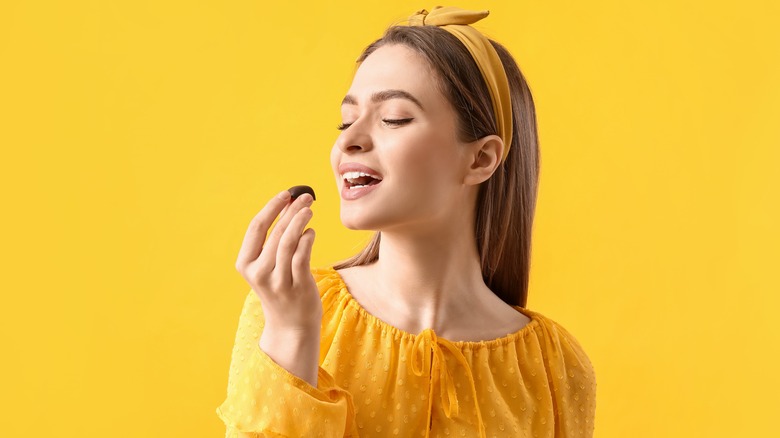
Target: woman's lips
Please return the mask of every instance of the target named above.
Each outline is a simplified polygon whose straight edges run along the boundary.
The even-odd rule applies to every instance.
[[[352,201],[350,200],[355,200],[367,195],[373,191],[381,184],[381,179],[378,183],[360,187],[354,188],[349,188],[348,184],[344,183],[341,189],[341,195],[342,199]]]
[[[379,172],[365,165],[355,162],[346,162],[348,163],[343,163],[338,166],[339,175],[343,175],[344,173],[353,171],[357,172],[361,172],[378,177],[380,179],[384,178]]]

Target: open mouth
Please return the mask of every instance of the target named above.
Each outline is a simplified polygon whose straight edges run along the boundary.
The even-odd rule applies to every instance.
[[[365,187],[379,184],[383,180],[377,176],[373,176],[362,172],[347,172],[343,175],[345,186],[349,189],[353,189]]]

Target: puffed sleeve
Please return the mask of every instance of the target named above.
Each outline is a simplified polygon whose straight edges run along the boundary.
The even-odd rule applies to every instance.
[[[594,434],[597,384],[594,367],[584,349],[575,337],[560,324],[550,319],[545,318],[543,326],[546,331],[546,355],[549,361],[548,377],[557,406],[557,418],[555,430],[555,438],[592,438]]]
[[[226,427],[226,437],[356,437],[353,400],[350,393],[337,385],[329,372],[319,366],[317,387],[289,372],[270,358],[258,345],[264,325],[264,319],[260,300],[254,291],[250,289],[240,316],[230,365],[226,399],[215,411]]]

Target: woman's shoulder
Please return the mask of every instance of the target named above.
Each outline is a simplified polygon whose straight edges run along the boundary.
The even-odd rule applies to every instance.
[[[531,317],[532,321],[536,321],[540,332],[539,337],[550,343],[554,350],[558,350],[567,348],[579,351],[584,354],[584,349],[576,336],[566,328],[563,324],[541,312],[523,308],[522,311]]]
[[[321,297],[328,294],[338,293],[344,285],[340,276],[333,266],[328,265],[324,266],[312,267],[310,270],[317,284]]]
[[[311,272],[317,281],[326,278],[336,278],[337,272],[332,265],[325,265],[323,266],[315,266],[310,268]]]
[[[575,336],[561,323],[556,319],[550,317],[547,313],[543,313],[539,311],[523,308],[523,312],[529,315],[533,320],[537,320],[541,326],[545,329],[547,335],[560,339],[564,338],[576,342]]]
[[[579,373],[581,381],[577,383],[592,385],[595,391],[595,370],[588,354],[579,339],[560,322],[539,312],[522,309],[537,322],[534,328],[541,352],[549,366],[571,376],[576,372]]]
[[[334,309],[345,307],[349,300],[349,295],[346,290],[346,286],[343,279],[332,265],[313,267],[310,269],[318,288],[324,311],[324,317]]]
[[[561,422],[572,428],[591,428],[588,437],[592,435],[592,424],[587,424],[587,420],[592,420],[595,416],[597,392],[597,378],[595,369],[584,347],[577,337],[560,322],[541,313],[522,309],[532,315],[534,336],[527,338],[525,348],[518,349],[518,362],[522,373],[527,370],[531,376],[542,375],[560,407]]]

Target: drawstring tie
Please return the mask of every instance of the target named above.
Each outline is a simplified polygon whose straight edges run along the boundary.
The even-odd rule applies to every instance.
[[[445,361],[442,346],[449,350],[464,367],[471,385],[471,389],[477,416],[480,437],[486,437],[476,392],[476,387],[470,367],[461,351],[451,342],[443,338],[439,338],[432,329],[427,328],[414,341],[411,360],[411,365],[413,373],[418,376],[423,376],[425,370],[431,370],[431,379],[428,397],[428,413],[427,424],[430,425],[434,385],[437,378],[440,384],[440,390],[442,403],[445,414],[448,418],[459,415],[459,405],[454,381]],[[418,365],[418,356],[423,356],[423,363]],[[431,355],[427,353],[432,350],[433,362],[431,368]],[[429,425],[425,435],[428,437]]]

